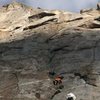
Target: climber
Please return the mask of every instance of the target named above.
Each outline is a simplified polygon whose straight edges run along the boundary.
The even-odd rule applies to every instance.
[[[49,75],[53,76],[57,74],[53,71],[49,71]]]
[[[76,96],[72,93],[68,93],[70,94],[67,94],[66,99],[67,100],[76,100]]]
[[[62,79],[65,78],[63,76],[59,76],[59,75],[55,77],[53,83],[55,85],[57,85],[62,83]]]

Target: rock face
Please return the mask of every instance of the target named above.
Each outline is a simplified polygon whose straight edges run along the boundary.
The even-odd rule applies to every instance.
[[[0,9],[0,74],[0,100],[65,100],[66,94],[70,92],[74,93],[78,100],[100,100],[100,94],[99,96],[100,88],[100,10],[98,9],[81,10],[79,14],[74,13],[55,10],[50,11],[37,8],[38,9],[33,9],[22,4],[16,2],[5,6]],[[59,86],[54,86],[52,81],[54,80],[48,74],[49,71],[53,71],[57,74],[63,75],[64,77],[62,84],[63,88],[59,90]]]

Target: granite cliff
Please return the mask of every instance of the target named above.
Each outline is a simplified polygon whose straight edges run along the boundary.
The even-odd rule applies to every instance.
[[[97,3],[97,9],[91,9],[81,10],[80,13],[75,13],[56,10],[52,10],[50,11],[46,9],[28,7],[19,3],[15,2],[4,6],[0,9],[0,100],[65,100],[66,93],[73,92],[77,96],[77,100],[100,100],[100,93],[99,95],[100,89],[100,7]],[[62,82],[63,88],[59,88],[59,86],[54,86],[52,82],[53,80],[47,72],[53,71],[56,73],[64,76],[63,83]]]

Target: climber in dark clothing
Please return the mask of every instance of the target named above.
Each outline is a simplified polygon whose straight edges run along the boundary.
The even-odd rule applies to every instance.
[[[56,74],[53,70],[52,72],[49,72],[49,76],[50,75],[54,76]]]

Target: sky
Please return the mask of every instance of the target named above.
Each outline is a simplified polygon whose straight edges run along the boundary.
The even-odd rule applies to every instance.
[[[16,1],[22,2],[23,3],[29,6],[32,6],[33,8],[38,7],[46,9],[58,9],[67,11],[78,12],[82,9],[87,8],[92,8],[97,6],[95,5],[99,2],[97,1],[100,1],[100,0],[15,0]],[[10,2],[15,1],[13,0],[0,0],[0,6],[10,3]]]

